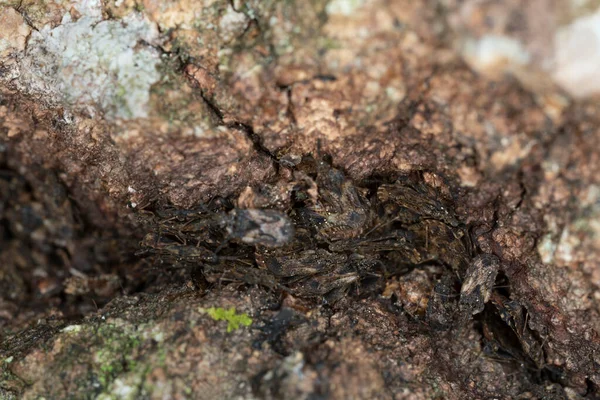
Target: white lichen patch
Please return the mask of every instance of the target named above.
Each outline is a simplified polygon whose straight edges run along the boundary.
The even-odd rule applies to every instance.
[[[121,20],[100,20],[91,1],[80,1],[80,12],[87,14],[73,22],[68,14],[64,16],[62,24],[53,29],[49,26],[32,33],[25,56],[21,62],[19,84],[23,90],[76,107],[99,108],[109,118],[127,119],[147,116],[151,85],[158,81],[160,77],[157,67],[160,61],[158,52],[147,44],[156,40],[158,34],[154,26],[137,14],[132,14]]]
[[[95,18],[100,20],[102,16],[102,5],[100,0],[74,0],[76,1],[71,1],[71,5],[73,9],[74,9],[80,14],[84,16]]]
[[[66,333],[78,333],[82,331],[84,327],[81,325],[76,324],[74,325],[70,325],[63,328],[61,332]]]
[[[219,22],[219,32],[220,36],[224,42],[228,42],[234,39],[238,36],[242,34],[247,25],[249,20],[247,16],[243,13],[234,10],[233,7],[229,6]]]
[[[333,0],[328,3],[326,7],[326,11],[328,15],[340,15],[349,16],[353,14],[355,10],[365,4],[365,0]]]
[[[595,13],[578,18],[572,23],[556,31],[554,43],[556,57],[553,75],[555,81],[572,95],[578,97],[586,97],[600,92],[600,71],[598,67],[600,60],[600,8]]]
[[[139,391],[143,378],[140,374],[128,373],[130,374],[126,374],[125,379],[121,378],[115,379],[107,390],[106,392],[100,394],[96,399],[103,400],[134,400],[139,398]]]
[[[530,56],[525,47],[518,40],[504,36],[498,35],[485,35],[478,39],[467,39],[464,43],[461,50],[464,58],[469,63],[471,67],[482,73],[493,75],[504,72],[516,66],[526,66],[530,61]]]
[[[154,326],[150,327],[141,327],[144,331],[142,332],[141,337],[145,340],[153,340],[158,343],[162,343],[163,342],[165,338],[165,334],[163,328],[160,326]]]

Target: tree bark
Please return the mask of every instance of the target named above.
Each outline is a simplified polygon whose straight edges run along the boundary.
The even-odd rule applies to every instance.
[[[0,2],[0,398],[203,398],[399,399],[464,398],[595,398],[599,384],[600,236],[600,129],[593,74],[567,37],[580,37],[596,13],[567,7],[570,2],[504,0],[497,3],[417,1],[186,1]],[[573,71],[584,71],[582,79],[571,79]]]

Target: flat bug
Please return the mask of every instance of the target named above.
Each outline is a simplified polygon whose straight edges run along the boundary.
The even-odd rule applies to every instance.
[[[427,318],[430,326],[439,330],[445,330],[451,328],[455,322],[468,321],[472,316],[482,312],[487,302],[491,299],[493,288],[500,264],[496,255],[484,254],[474,258],[470,263],[462,283],[459,296],[458,308],[454,299],[457,295],[453,289],[453,280],[449,274],[445,274],[435,286],[428,303]]]
[[[459,303],[459,308],[466,317],[477,314],[483,311],[486,303],[489,301],[499,268],[499,261],[496,256],[488,254],[484,254],[477,257],[473,260],[468,268],[462,284]]]
[[[276,210],[234,209],[228,213],[221,212],[191,211],[185,214],[178,213],[176,217],[169,217],[159,222],[159,233],[149,233],[140,244],[145,248],[175,261],[202,262],[214,263],[223,259],[233,259],[224,255],[216,255],[230,240],[238,241],[244,244],[271,247],[281,246],[293,239],[294,231],[293,225],[284,213]],[[243,249],[238,249],[238,254],[244,254]],[[186,222],[185,217],[191,218]],[[210,248],[220,246],[215,249]]]
[[[257,244],[269,247],[276,247],[281,246],[287,243],[293,238],[294,232],[293,224],[285,214],[276,210],[242,209],[235,209],[230,212],[226,221],[226,230],[230,238],[238,239],[247,244]]]

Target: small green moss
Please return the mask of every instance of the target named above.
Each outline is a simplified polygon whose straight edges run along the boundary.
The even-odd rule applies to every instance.
[[[238,329],[241,325],[246,326],[250,326],[253,320],[246,313],[236,314],[235,306],[228,309],[211,307],[207,311],[208,315],[214,320],[219,321],[223,320],[228,322],[227,332],[231,332]]]
[[[138,365],[136,360],[135,353],[142,344],[141,336],[144,330],[144,326],[139,326],[138,329],[133,329],[124,323],[124,321],[115,321],[100,326],[95,337],[100,340],[96,343],[99,348],[93,355],[93,364],[98,371],[98,378],[103,387],[106,388],[121,374],[134,370]]]

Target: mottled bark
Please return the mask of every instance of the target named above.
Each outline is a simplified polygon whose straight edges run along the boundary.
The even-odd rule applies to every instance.
[[[583,32],[596,7],[537,0],[520,10],[522,2],[507,0],[493,3],[418,1],[154,1],[0,1],[0,398],[268,398],[336,399],[595,398],[600,380],[598,371],[600,294],[600,117],[592,86],[571,77],[571,70],[594,74],[577,63],[579,54],[563,38]]]

